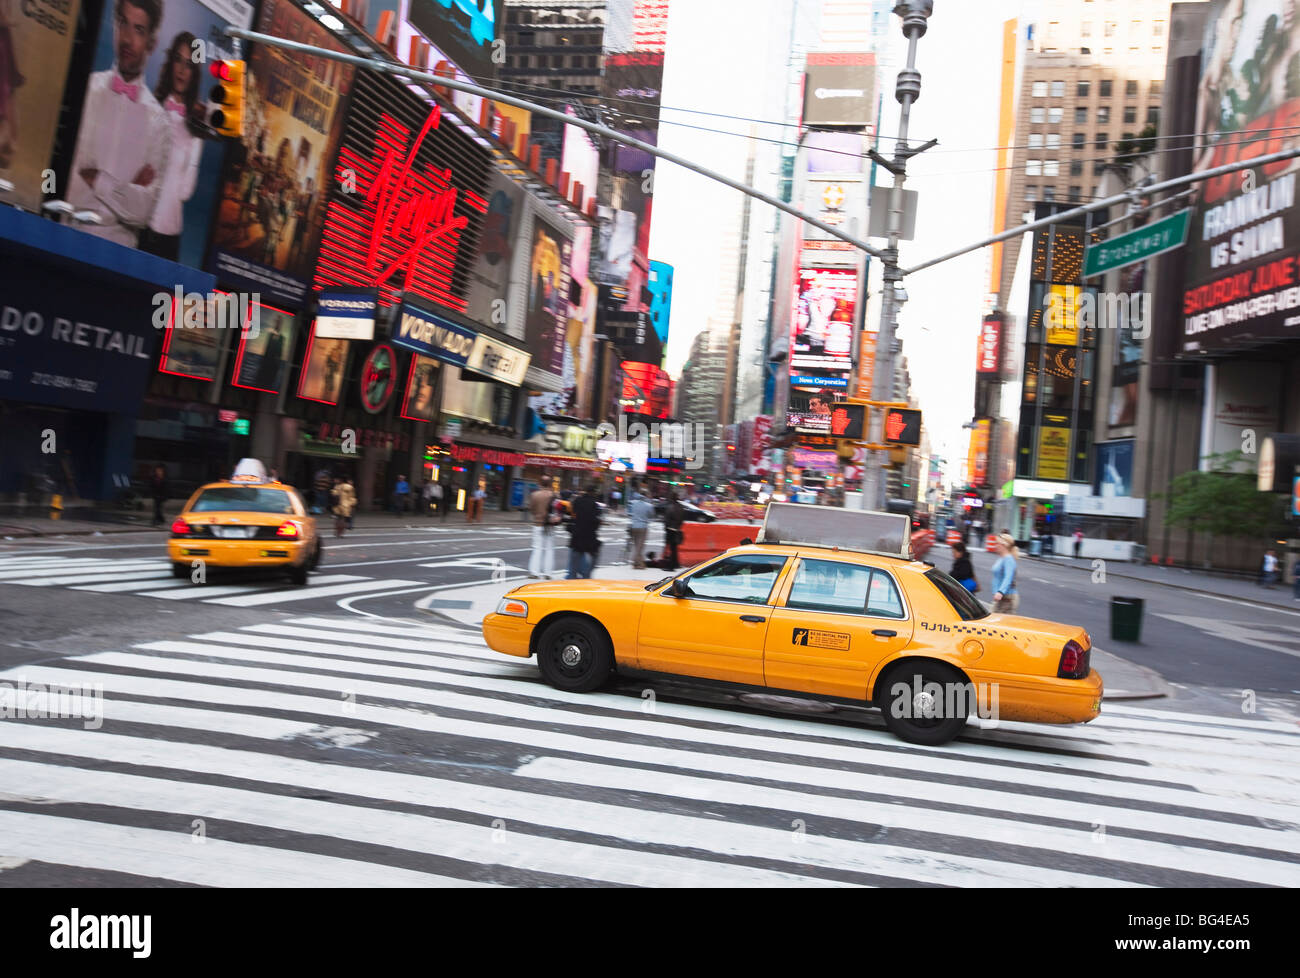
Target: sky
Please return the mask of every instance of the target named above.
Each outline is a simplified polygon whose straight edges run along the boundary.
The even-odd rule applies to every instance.
[[[922,92],[912,111],[908,138],[914,146],[935,137],[940,144],[909,162],[906,187],[919,193],[916,239],[901,243],[900,254],[904,268],[991,235],[1002,22],[1020,12],[1020,0],[937,0],[928,30],[918,45],[916,66],[922,77]],[[785,68],[755,54],[766,50],[772,31],[788,29],[773,14],[780,0],[679,0],[671,8],[660,146],[738,179],[743,177],[749,122],[671,112],[671,108],[698,109],[766,119],[780,119],[784,107],[771,101],[768,72]],[[972,416],[976,340],[987,291],[989,251],[985,249],[917,273],[904,282],[909,298],[898,319],[912,378],[914,398],[923,411],[934,453],[949,459],[948,477],[956,480],[967,450],[969,433],[961,428]],[[679,369],[692,340],[715,306],[719,249],[727,212],[740,206],[741,194],[662,160],[657,168],[650,254],[675,266],[671,329],[666,364],[671,374]],[[897,134],[899,105],[893,96],[895,73],[883,73],[882,137]],[[680,121],[728,130],[740,136],[706,133],[671,124]],[[899,18],[893,18],[899,64],[907,53]],[[873,295],[867,313],[869,327],[878,323],[879,303]],[[766,128],[760,134],[789,138],[791,131]],[[881,138],[881,151],[892,157],[893,139]],[[756,201],[754,214],[772,209]]]

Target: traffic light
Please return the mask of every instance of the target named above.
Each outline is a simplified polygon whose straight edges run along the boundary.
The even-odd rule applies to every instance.
[[[920,441],[920,434],[922,415],[920,410],[900,409],[888,409],[885,416],[885,439],[887,443],[903,445],[918,445]]]
[[[858,403],[836,402],[832,405],[831,422],[831,436],[860,442],[865,436],[866,420],[866,405]]]
[[[236,60],[219,60],[211,64],[211,73],[217,81],[211,91],[210,98],[213,108],[209,116],[209,125],[221,135],[238,138],[243,136],[243,115],[245,99],[245,62]]]

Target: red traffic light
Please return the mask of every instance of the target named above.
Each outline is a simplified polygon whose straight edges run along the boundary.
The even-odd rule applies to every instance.
[[[210,67],[210,71],[213,77],[223,81],[230,81],[233,75],[233,71],[231,63],[227,61],[214,61]]]

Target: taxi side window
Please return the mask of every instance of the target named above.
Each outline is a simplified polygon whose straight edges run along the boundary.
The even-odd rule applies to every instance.
[[[689,597],[760,604],[766,604],[785,562],[785,558],[756,554],[734,556],[718,561],[684,579],[683,582],[689,590]]]
[[[786,608],[881,617],[904,618],[904,609],[896,585],[887,573],[873,568],[834,561],[807,559],[801,560],[786,603]]]

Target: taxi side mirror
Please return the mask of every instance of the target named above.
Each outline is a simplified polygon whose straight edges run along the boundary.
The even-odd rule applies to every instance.
[[[673,580],[669,587],[662,593],[675,598],[684,598],[689,594],[689,590],[682,580],[679,578]]]

